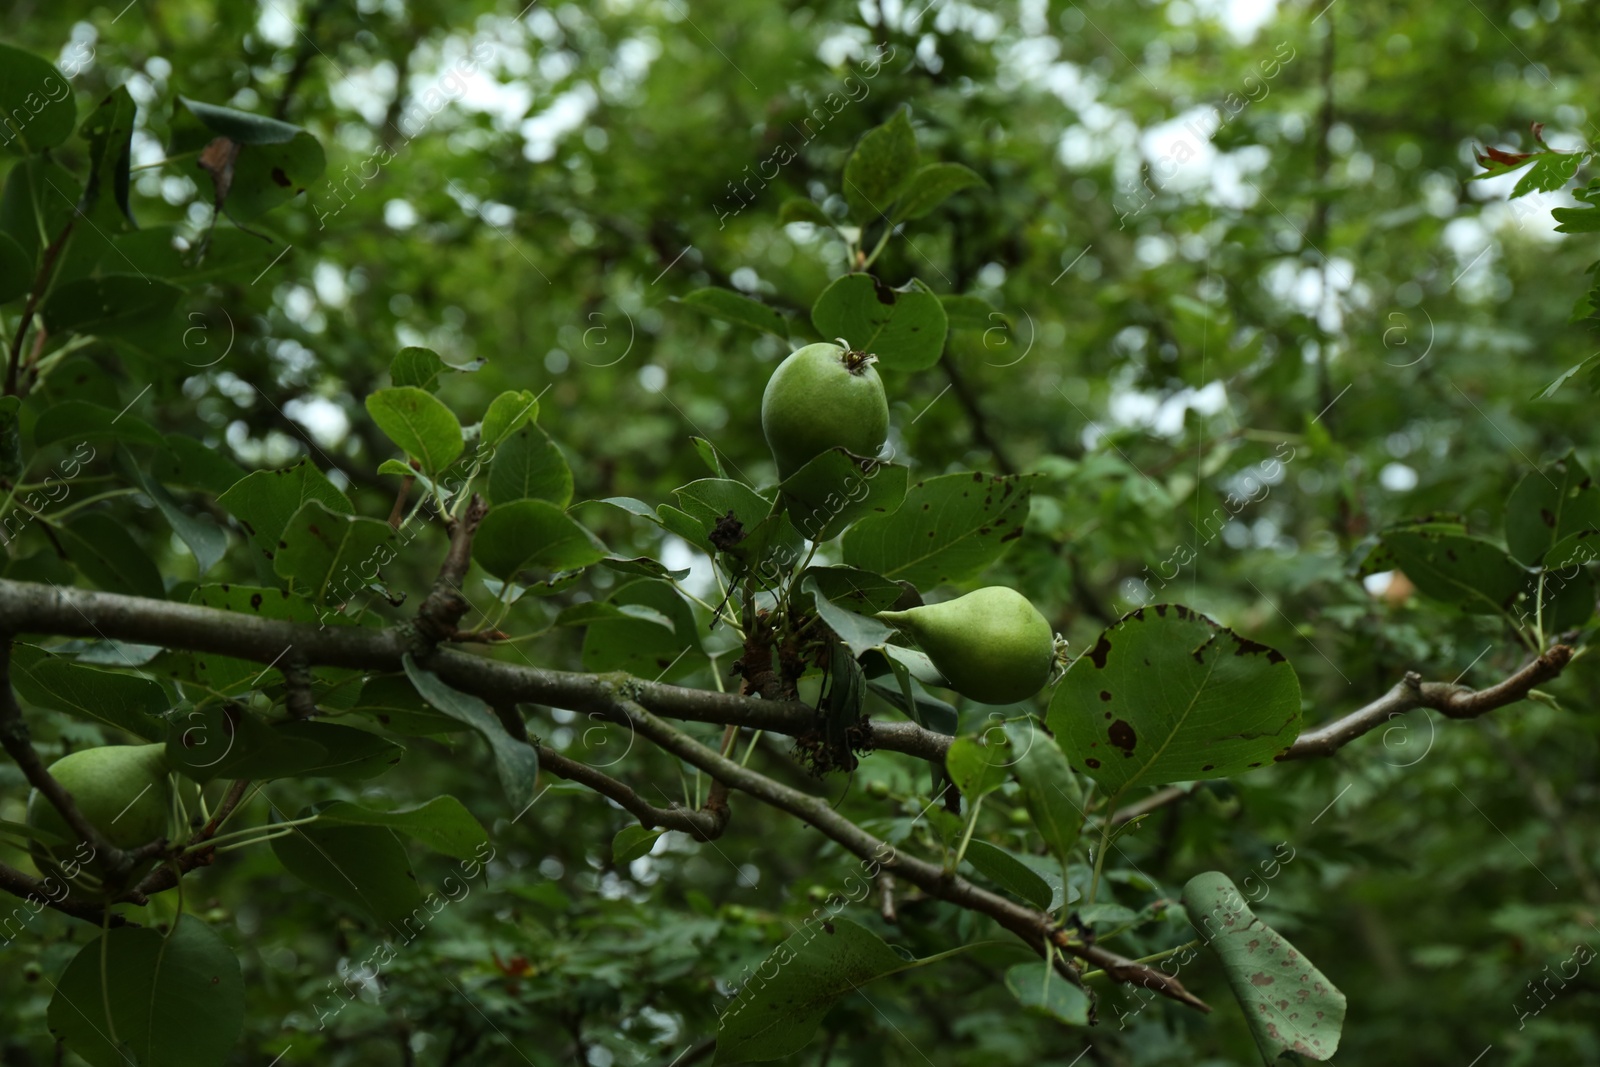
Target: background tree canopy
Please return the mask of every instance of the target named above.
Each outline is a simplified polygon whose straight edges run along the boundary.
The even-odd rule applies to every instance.
[[[1579,3],[1242,0],[786,3],[668,0],[506,5],[449,0],[17,2],[3,16],[0,119],[0,542],[0,743],[0,1063],[203,1064],[1250,1064],[1272,1059],[1509,1064],[1594,1062],[1600,903],[1592,660],[1595,606],[1594,267],[1600,204],[1586,88],[1600,78],[1596,11]],[[877,357],[891,428],[878,458],[827,451],[781,481],[762,431],[762,390],[790,351],[834,338]],[[996,707],[952,691],[937,646],[874,616],[994,585],[1022,591],[1059,637],[1054,677],[1038,695]],[[85,751],[116,762],[86,773],[55,761]]]

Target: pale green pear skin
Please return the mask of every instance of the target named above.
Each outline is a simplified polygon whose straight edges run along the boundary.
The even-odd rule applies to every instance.
[[[986,587],[946,602],[903,610],[879,612],[877,616],[913,638],[955,691],[981,704],[1011,704],[1030,698],[1046,685],[1056,656],[1051,626],[1025,596],[1005,586]]]
[[[782,361],[769,379],[763,395],[761,413],[763,431],[777,464],[780,478],[786,478],[810,460],[832,448],[840,446],[857,455],[874,457],[888,437],[889,411],[881,378],[869,361],[852,368],[846,358],[851,354],[836,344],[820,343],[802,347]]]
[[[169,769],[163,744],[104,746],[72,753],[53,763],[47,770],[72,796],[79,811],[117,848],[132,849],[168,834],[171,805]],[[59,874],[70,856],[85,857],[76,834],[53,805],[35,790],[30,793],[26,815],[27,825],[58,835],[68,844],[56,847],[53,855],[42,846],[34,847],[34,859],[42,874]],[[97,876],[103,874],[103,866],[95,859],[82,865]]]

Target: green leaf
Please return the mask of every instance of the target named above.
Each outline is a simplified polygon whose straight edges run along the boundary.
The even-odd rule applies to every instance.
[[[173,770],[201,784],[224,778],[275,779],[303,775],[327,761],[327,750],[315,742],[271,727],[257,716],[234,705],[215,705],[176,712],[169,721],[165,742],[168,761]]]
[[[171,317],[182,294],[181,290],[162,280],[133,274],[105,274],[95,277],[86,277],[56,285],[43,305],[44,322],[51,333],[70,333],[116,336],[143,328]]]
[[[30,292],[34,279],[34,267],[32,259],[18,242],[7,234],[0,233],[0,305],[19,298]]]
[[[380,569],[395,558],[396,532],[384,521],[345,514],[333,510],[319,500],[309,500],[295,512],[281,533],[273,571],[288,582],[291,590],[317,604],[346,600],[375,579]]]
[[[785,225],[798,222],[803,222],[830,228],[834,223],[821,206],[810,200],[801,198],[791,198],[783,201],[779,211],[779,223]]]
[[[39,448],[64,440],[84,441],[108,438],[140,444],[165,445],[164,437],[141,418],[82,400],[70,399],[54,405],[40,413],[34,424],[33,433],[35,446]]]
[[[1074,769],[1098,781],[1112,797],[1137,784],[1148,785],[1226,777],[1269,762],[1297,738],[1301,720],[1300,686],[1294,670],[1280,653],[1242,637],[1183,606],[1162,604],[1135,611],[1102,633],[1094,647],[1075,661],[1053,695],[1046,721]]]
[[[291,518],[307,501],[316,500],[326,505],[330,511],[346,515],[353,514],[354,509],[347,497],[305,458],[291,467],[274,470],[258,470],[242,478],[218,497],[218,503],[237,519],[243,527],[252,552],[266,575],[273,575],[273,564],[281,537]]]
[[[917,168],[919,155],[914,132],[909,121],[909,109],[902,107],[887,122],[863,135],[848,159],[843,172],[843,193],[852,210],[852,218],[863,224],[888,216],[889,211]]]
[[[835,605],[862,616],[869,616],[892,607],[904,593],[904,588],[897,583],[874,573],[849,566],[812,566],[805,571],[803,579],[813,581],[815,589]]]
[[[950,196],[964,189],[988,185],[983,178],[966,166],[954,163],[933,163],[922,167],[913,174],[901,195],[899,204],[894,213],[895,220],[915,220],[924,217]]]
[[[1042,910],[1050,909],[1053,896],[1051,888],[1047,882],[1018,858],[1006,850],[982,840],[974,839],[968,843],[964,859],[982,874],[1007,892]]]
[[[768,584],[775,584],[777,575],[802,557],[803,541],[787,515],[775,511],[773,502],[741,482],[728,479],[700,479],[674,490],[683,511],[664,506],[660,509],[663,525],[709,553],[721,553],[723,560],[731,558],[740,565],[758,571]],[[687,524],[676,523],[679,515],[688,519]]]
[[[1059,745],[1035,726],[1031,718],[1022,724],[1008,724],[1007,731],[1015,751],[1019,753],[1012,765],[1012,770],[1023,790],[1025,804],[1033,823],[1052,855],[1064,864],[1069,861],[1085,820],[1083,789],[1079,779],[1073,774]]]
[[[1016,754],[1002,734],[990,731],[995,735],[991,744],[989,738],[958,737],[951,744],[946,755],[946,767],[952,781],[970,804],[1003,785],[1007,779],[1010,765]]]
[[[1083,989],[1052,970],[1044,961],[1016,964],[1006,970],[1005,984],[1017,1001],[1032,1013],[1042,1015],[1071,1026],[1089,1026],[1090,999]]]
[[[1511,194],[1512,200],[1533,192],[1552,192],[1561,188],[1574,178],[1580,165],[1588,158],[1588,153],[1551,151],[1537,155],[1529,168],[1516,185]]]
[[[30,155],[63,144],[72,133],[76,120],[76,108],[70,84],[66,78],[53,64],[31,53],[6,45],[0,45],[0,144],[13,154]]]
[[[825,338],[844,338],[852,349],[873,353],[884,368],[897,371],[917,371],[937,363],[945,343],[948,322],[941,300],[916,278],[895,290],[868,273],[842,275],[827,287],[813,306],[812,319],[817,331]]]
[[[1560,207],[1552,209],[1551,214],[1557,223],[1556,232],[1565,233],[1587,233],[1600,232],[1600,207],[1590,206],[1579,208]]]
[[[492,448],[498,446],[509,434],[535,421],[539,413],[538,396],[527,390],[501,392],[491,403],[482,421],[480,432],[480,442]]]
[[[79,133],[90,142],[91,169],[84,196],[87,217],[99,229],[108,233],[134,229],[134,222],[129,204],[131,141],[136,119],[136,106],[127,86],[123,85],[112,91],[83,123]]]
[[[979,297],[970,295],[951,294],[938,297],[945,312],[949,330],[986,330],[997,327],[1005,328],[1010,324],[1005,316],[987,301]]]
[[[529,744],[511,737],[499,719],[481,699],[448,686],[432,672],[419,667],[407,652],[403,658],[405,672],[420,695],[437,710],[473,728],[485,738],[493,752],[500,783],[509,802],[518,814],[532,801],[538,770],[537,751]]]
[[[608,552],[595,536],[570,517],[561,508],[546,501],[525,499],[493,507],[480,525],[473,543],[474,558],[489,573],[503,580],[512,580],[521,571],[531,569],[562,571],[585,567],[606,557]]]
[[[195,438],[180,434],[168,434],[164,440],[165,449],[154,457],[152,463],[152,475],[166,485],[196,489],[215,495],[221,495],[245,476],[245,472],[230,460],[217,448],[207,446]]]
[[[858,656],[885,645],[893,633],[893,629],[886,624],[846,607],[834,603],[821,592],[821,585],[816,576],[808,574],[801,584],[801,589],[812,593],[818,614],[826,626]]]
[[[612,842],[612,864],[616,867],[622,867],[650,853],[655,843],[665,832],[651,829],[638,824],[626,826],[615,835]]]
[[[1592,354],[1564,371],[1541,390],[1530,398],[1536,400],[1549,399],[1576,375],[1588,368],[1591,390],[1600,372],[1600,365],[1596,365],[1596,360],[1600,360],[1600,352]]]
[[[635,576],[681,580],[690,574],[690,568],[669,569],[657,560],[647,557],[637,557],[630,559],[609,557],[598,562],[607,569]]]
[[[569,466],[559,447],[536,425],[529,424],[517,429],[497,444],[489,470],[488,487],[490,498],[497,505],[523,499],[545,500],[561,508],[567,507],[573,496],[573,477]]]
[[[370,718],[389,731],[404,736],[438,736],[471,729],[470,725],[436,711],[421,696],[404,674],[374,676],[365,682],[351,710]]]
[[[205,103],[180,96],[179,101],[211,133],[224,136],[243,145],[269,145],[290,143],[302,131],[300,127],[276,119],[226,107]],[[186,146],[196,147],[204,143],[202,139]]]
[[[127,1067],[132,1064],[172,1067],[216,1067],[228,1061],[244,1025],[245,993],[239,961],[225,942],[195,915],[185,914],[167,935],[153,928],[117,927],[90,941],[77,952],[56,985],[47,1014],[50,1031],[93,1067]],[[110,1034],[114,1032],[121,1046],[111,1044]]]
[[[892,514],[904,501],[910,468],[853,455],[842,448],[834,448],[815,457],[779,484],[786,499],[791,520],[804,537],[815,542],[825,542],[838,536],[850,525],[863,516]]]
[[[171,706],[163,687],[152,680],[124,672],[99,670],[48,653],[32,646],[20,644],[13,647],[11,682],[24,705],[55,710],[96,720],[126,731],[146,741],[156,742],[166,736],[167,728],[161,717]]]
[[[314,720],[293,720],[273,725],[270,729],[280,737],[317,745],[323,751],[319,759],[296,773],[294,777],[321,777],[355,781],[369,780],[386,773],[401,762],[405,752],[402,747],[372,732],[336,723]]]
[[[660,581],[646,579],[629,583],[618,588],[600,607],[614,609],[588,622],[581,653],[581,666],[586,672],[623,671],[646,679],[675,681],[704,666],[706,662],[692,610],[677,590]],[[648,609],[648,613],[620,610],[631,607]]]
[[[718,478],[727,478],[728,476],[715,447],[709,440],[693,435],[690,439],[698,454],[711,472]]]
[[[38,263],[43,250],[60,234],[68,221],[74,217],[81,192],[81,184],[75,176],[57,163],[42,157],[32,157],[13,163],[0,198],[0,231],[14,239],[32,263]],[[0,137],[4,136],[4,122],[0,119]]]
[[[367,396],[364,406],[379,428],[409,456],[416,459],[424,472],[434,478],[463,452],[464,441],[460,424],[448,407],[426,390],[411,385],[380,390]]]
[[[906,968],[907,963],[877,936],[849,919],[835,918],[825,925],[814,915],[772,953],[720,1016],[714,1065],[767,1061],[789,1056],[805,1046],[832,1005],[864,984]],[[770,978],[764,976],[769,967],[775,971]]]
[[[425,902],[402,844],[389,827],[354,825],[325,825],[316,823],[292,828],[289,833],[270,839],[271,848],[285,869],[309,887],[333,897],[373,917],[380,925],[397,927]]]
[[[1181,897],[1191,923],[1218,957],[1263,1057],[1272,1062],[1290,1051],[1318,1062],[1328,1060],[1337,1052],[1346,1011],[1346,997],[1283,937],[1256,917],[1228,876],[1212,870],[1189,879]]]
[[[1600,529],[1600,489],[1574,454],[1569,452],[1567,456],[1522,478],[1509,496],[1505,506],[1505,537],[1511,556],[1527,566],[1536,566],[1555,542],[1577,533]]]
[[[391,382],[394,387],[415,387],[432,393],[437,389],[439,377],[446,368],[446,364],[436,353],[427,348],[414,346],[401,349],[390,363]]]
[[[124,523],[103,512],[81,513],[66,525],[57,527],[57,535],[69,561],[97,587],[107,591],[157,599],[165,599],[165,587],[159,571],[143,546],[132,537]]]
[[[197,577],[202,578],[227,552],[227,536],[209,514],[192,515],[181,507],[159,481],[145,473],[143,467],[134,461],[125,449],[117,453],[117,464],[127,479],[142,490],[156,506],[173,530],[187,546],[196,560]]]
[[[714,286],[694,290],[680,299],[679,303],[709,317],[787,338],[790,332],[790,321],[777,310],[734,291]]]
[[[1362,569],[1369,571],[1398,568],[1403,571],[1423,595],[1454,605],[1469,613],[1496,614],[1509,608],[1526,585],[1527,572],[1503,549],[1492,542],[1465,534],[1458,524],[1420,523],[1384,531],[1379,537],[1380,549],[1368,558]]]
[[[381,811],[342,801],[328,803],[315,809],[321,824],[381,826],[409,836],[434,851],[458,859],[470,859],[477,855],[480,847],[489,843],[482,827],[459,800],[451,796],[439,796],[421,805]]]
[[[899,580],[906,580],[922,590],[944,582],[960,582],[974,577],[1002,555],[1008,544],[1021,536],[1035,476],[987,476],[977,472],[944,475],[911,485],[900,508],[892,515],[864,517],[843,534],[843,562]]]

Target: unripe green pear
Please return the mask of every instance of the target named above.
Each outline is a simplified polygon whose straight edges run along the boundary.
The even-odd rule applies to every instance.
[[[171,799],[168,765],[163,744],[130,746],[106,746],[74,752],[50,765],[49,772],[72,796],[79,811],[117,848],[132,849],[168,834]],[[76,834],[53,805],[36,791],[31,792],[27,805],[26,824],[60,837],[66,844],[49,849],[37,844],[32,853],[42,874],[57,874],[71,880],[78,865],[101,878],[105,871],[98,857],[89,857]]]
[[[783,360],[769,379],[763,395],[761,413],[763,431],[777,464],[780,478],[786,478],[810,460],[834,447],[842,447],[859,456],[875,456],[888,437],[889,415],[884,388],[870,356],[828,342],[805,346]]]
[[[951,601],[897,611],[879,612],[877,617],[894,625],[915,640],[954,690],[979,703],[1006,704],[1026,700],[1047,683],[1055,656],[1053,632],[1048,622],[1025,597],[1011,588],[996,586],[980,589]]]

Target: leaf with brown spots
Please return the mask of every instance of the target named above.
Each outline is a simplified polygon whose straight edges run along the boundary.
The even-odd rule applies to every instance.
[[[1130,614],[1102,633],[1093,648],[1073,663],[1052,699],[1047,722],[1073,767],[1089,775],[1115,795],[1132,787],[1230,776],[1266,762],[1293,742],[1300,729],[1300,692],[1296,673],[1280,652],[1240,636],[1179,605],[1158,605]]]
[[[914,484],[906,491],[904,503],[891,515],[867,515],[846,531],[842,540],[844,562],[895,580],[907,580],[923,590],[942,583],[969,580],[1000,557],[1009,541],[1019,536],[1027,516],[1033,476],[976,476],[990,487],[1016,491],[985,494],[975,483],[972,475],[959,473],[935,477]]]
[[[1319,1062],[1329,1060],[1337,1050],[1346,1012],[1346,997],[1287,940],[1256,917],[1227,875],[1213,871],[1194,876],[1184,887],[1182,901],[1191,923],[1220,960],[1260,1050],[1270,1062],[1290,1051]]]

